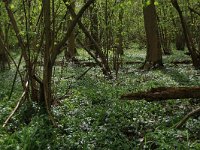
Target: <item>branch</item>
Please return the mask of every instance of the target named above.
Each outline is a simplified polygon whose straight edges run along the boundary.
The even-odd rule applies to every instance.
[[[22,94],[17,104],[11,113],[6,120],[3,125],[4,128],[10,120],[14,114],[18,109],[23,99],[27,92],[28,86],[28,80],[26,83],[26,88]]]
[[[188,6],[189,10],[191,11],[199,16],[200,16],[200,12],[198,12],[192,8]]]
[[[77,15],[71,23],[69,27],[68,28],[67,32],[63,39],[56,45],[52,55],[52,63],[53,65],[55,61],[58,54],[60,54],[62,52],[62,48],[65,44],[66,42],[69,38],[75,27],[79,20],[87,9],[95,0],[88,0],[85,4],[81,9]],[[63,1],[66,2],[65,0]]]
[[[187,115],[174,127],[178,129],[182,127],[186,122],[189,118],[197,114],[199,114],[200,116],[200,107],[196,109],[187,114]]]
[[[78,22],[78,24],[80,28],[84,33],[86,37],[88,37],[90,41],[94,44],[96,52],[98,53],[99,57],[100,58],[102,62],[101,61],[102,65],[100,66],[102,69],[103,73],[109,77],[109,78],[113,78],[112,77],[109,65],[108,64],[107,60],[104,54],[99,45],[90,34],[90,33],[82,23],[79,19]],[[73,9],[69,4],[67,7],[70,13],[73,18],[77,18],[75,17],[77,16]]]
[[[28,55],[26,51],[26,48],[23,40],[20,34],[20,32],[16,21],[13,13],[9,7],[9,5],[7,1],[4,1],[6,10],[7,10],[7,13],[13,28],[19,43],[20,47],[21,47],[23,56],[26,62],[26,64],[29,64],[29,60]]]

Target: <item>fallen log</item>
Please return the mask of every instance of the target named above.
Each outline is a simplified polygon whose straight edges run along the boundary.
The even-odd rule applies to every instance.
[[[97,63],[93,62],[81,61],[83,62],[78,62],[74,64],[77,64],[78,66],[89,67],[93,67],[97,66]]]
[[[128,61],[126,62],[123,63],[127,65],[138,64],[142,64],[144,62],[140,61]]]
[[[192,64],[192,61],[190,60],[185,60],[181,61],[172,61],[171,63],[175,65],[182,64]]]
[[[147,101],[156,101],[172,99],[177,99],[194,98],[200,98],[200,87],[159,87],[157,88],[152,88],[151,90],[144,92],[130,93],[122,95],[121,98],[123,100],[141,100],[143,99]]]

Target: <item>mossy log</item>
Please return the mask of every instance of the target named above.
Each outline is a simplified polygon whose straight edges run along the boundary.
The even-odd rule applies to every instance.
[[[123,100],[141,100],[143,99],[147,101],[158,101],[172,99],[177,99],[194,98],[200,98],[200,87],[159,87],[157,88],[152,88],[151,90],[144,92],[130,93],[122,95],[121,98]]]

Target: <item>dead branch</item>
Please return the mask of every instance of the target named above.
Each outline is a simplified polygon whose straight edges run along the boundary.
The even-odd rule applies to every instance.
[[[123,100],[140,100],[144,99],[148,101],[156,101],[172,99],[177,99],[194,98],[200,98],[200,87],[159,87],[157,88],[153,88],[149,91],[144,92],[130,93],[122,95],[121,98]]]
[[[186,122],[189,118],[197,114],[199,114],[200,116],[200,107],[196,109],[187,114],[187,115],[174,127],[178,129],[182,127]]]
[[[18,102],[17,103],[17,104],[13,110],[4,123],[3,126],[4,128],[6,126],[14,114],[18,109],[21,103],[22,103],[22,99],[23,100],[25,95],[26,95],[28,87],[28,80],[26,83],[26,88],[22,94]]]
[[[192,64],[192,61],[190,60],[186,60],[182,61],[176,61],[170,62],[175,65],[182,64]]]
[[[123,63],[125,63],[125,64],[129,65],[136,64],[140,64],[144,62],[141,61],[128,61]]]

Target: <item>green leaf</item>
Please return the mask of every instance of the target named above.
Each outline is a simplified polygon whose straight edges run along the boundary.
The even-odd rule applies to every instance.
[[[159,5],[159,4],[156,0],[154,3],[155,6]]]
[[[10,6],[10,7],[12,11],[15,7],[12,3]]]
[[[147,6],[151,4],[150,0],[148,0],[146,3]]]

